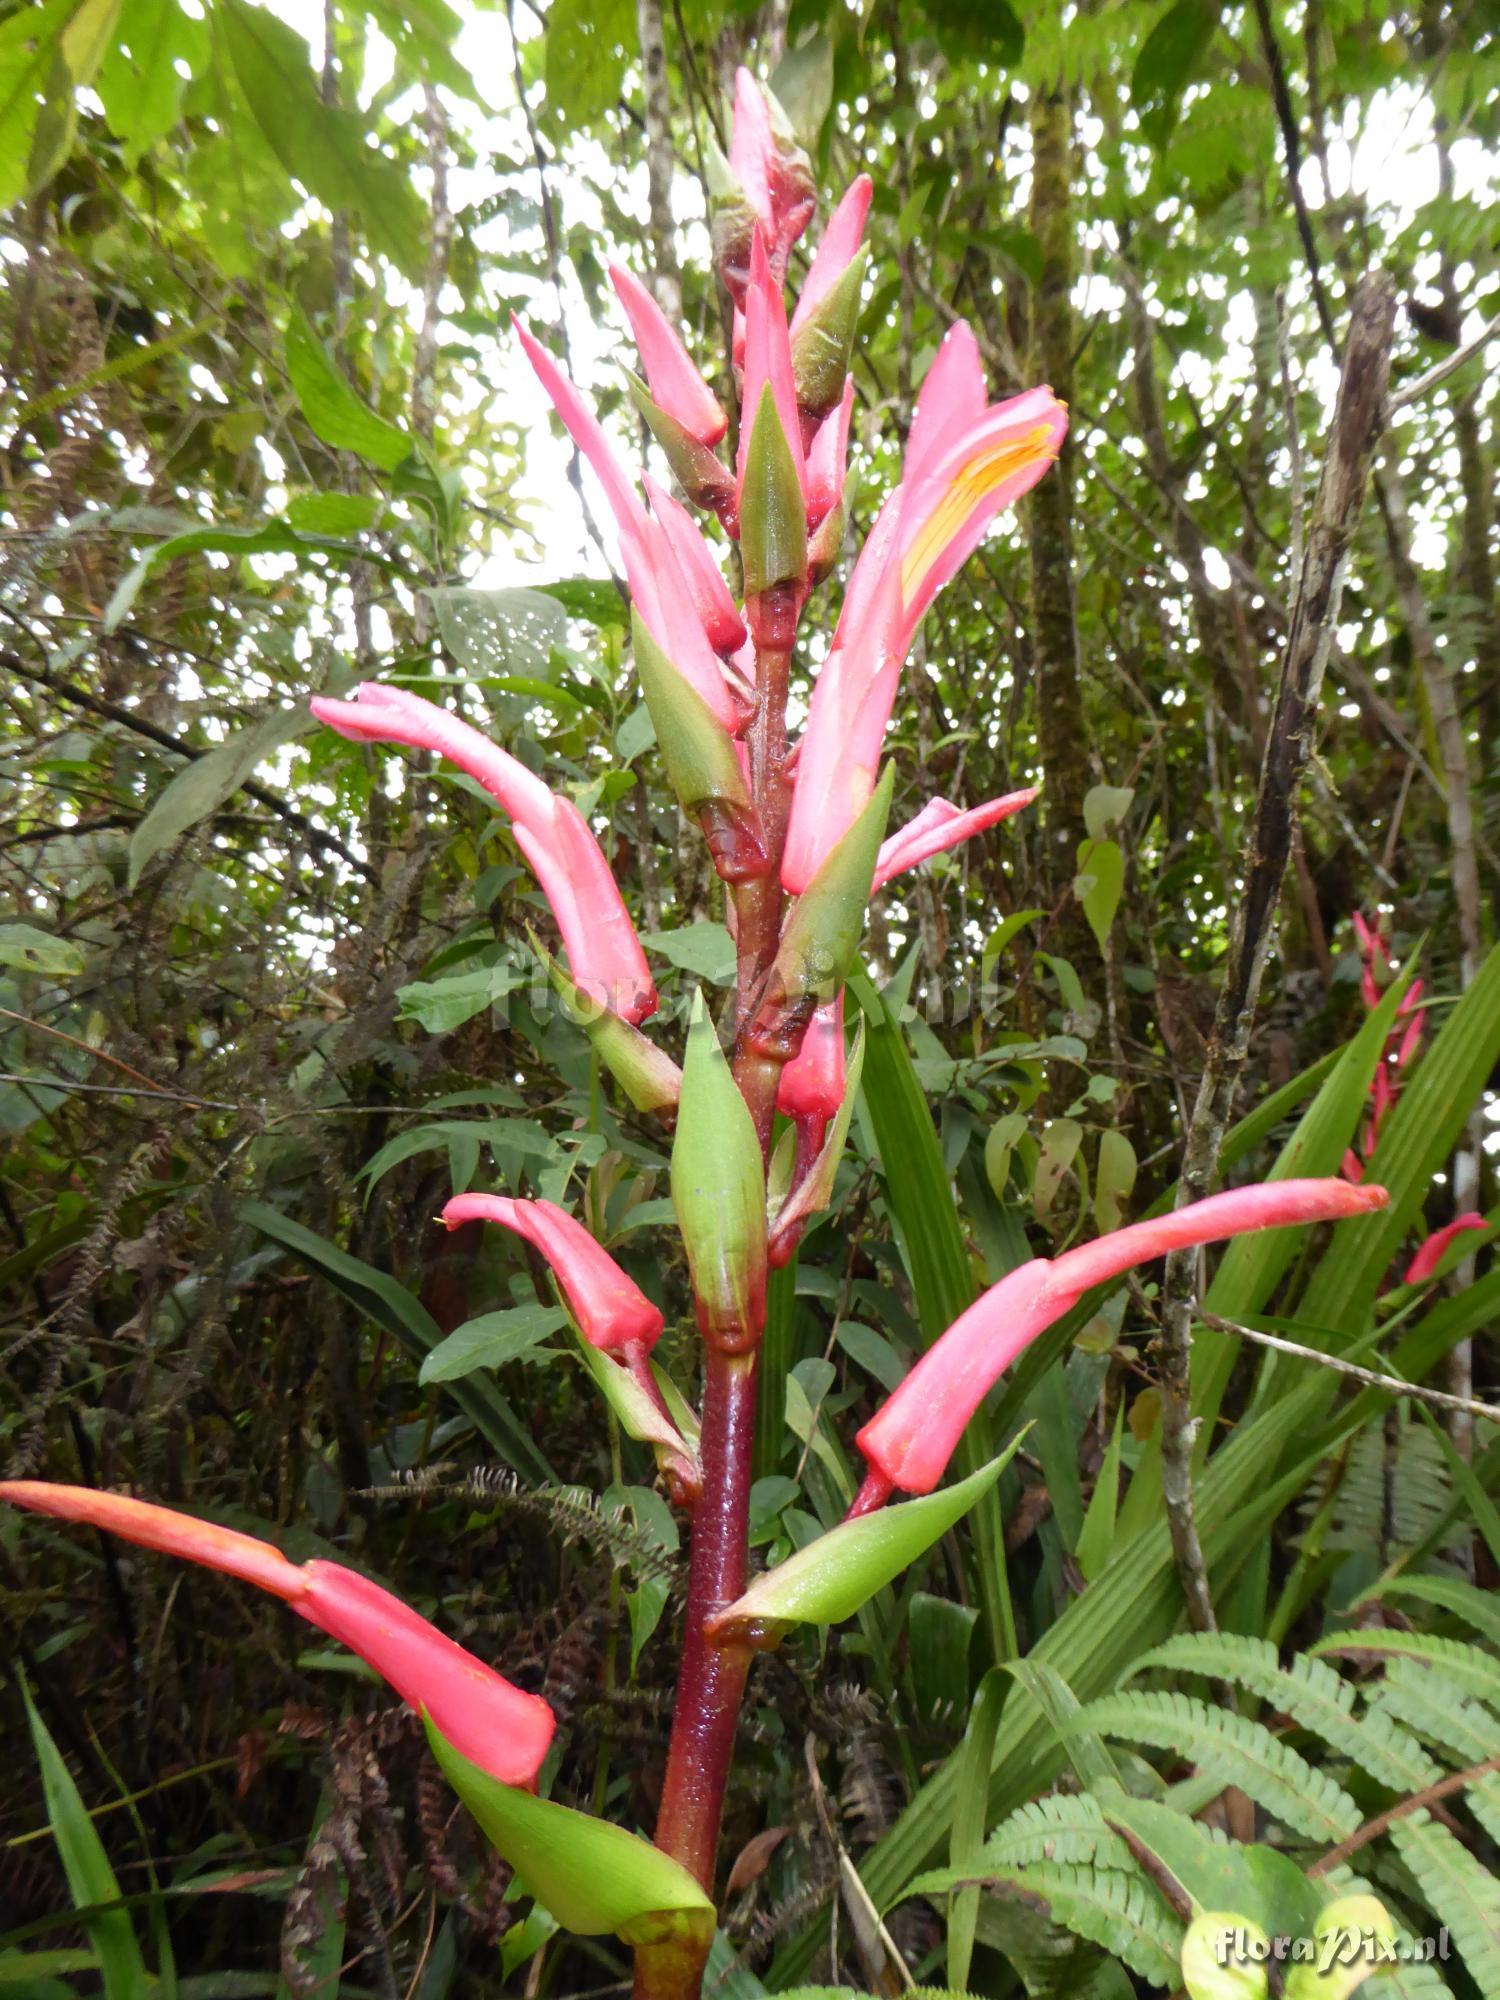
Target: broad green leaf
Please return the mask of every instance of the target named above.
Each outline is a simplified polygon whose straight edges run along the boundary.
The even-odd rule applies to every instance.
[[[191,761],[161,792],[145,818],[134,828],[129,842],[128,885],[134,888],[147,864],[159,853],[173,845],[185,832],[221,807],[277,748],[306,734],[318,725],[306,706],[276,710]]]
[[[493,680],[503,676],[523,676],[546,682],[556,678],[552,665],[553,652],[567,643],[568,613],[551,592],[523,587],[492,589],[452,586],[432,589],[427,593],[436,611],[444,644],[472,680]]]
[[[458,1327],[426,1356],[418,1373],[420,1385],[452,1380],[480,1369],[494,1370],[521,1356],[535,1356],[543,1341],[567,1324],[567,1314],[556,1306],[529,1304],[479,1315]]]
[[[644,949],[697,978],[719,986],[728,984],[734,979],[736,956],[734,941],[722,924],[709,920],[700,920],[669,931],[643,933],[641,940]]]
[[[105,2000],[147,2000],[151,1985],[128,1912],[109,1906],[121,1903],[121,1891],[99,1837],[66,1764],[23,1682],[22,1692],[36,1756],[40,1766],[49,1821],[73,1903],[78,1908],[93,1911],[84,1924],[99,1962]]]
[[[304,313],[294,306],[289,316],[285,344],[285,359],[294,394],[312,431],[327,444],[351,451],[382,470],[392,471],[412,452],[412,440],[406,433],[377,415],[356,393],[311,327]],[[228,0],[232,8],[241,5],[243,0]]]
[[[1197,70],[1218,28],[1219,7],[1215,0],[1176,0],[1156,23],[1142,45],[1131,77],[1131,101],[1151,142],[1160,148],[1170,135],[1184,88]]]
[[[402,165],[368,144],[362,114],[323,103],[305,40],[269,9],[241,0],[218,0],[215,11],[237,79],[265,142],[287,172],[335,214],[350,212],[361,216],[368,243],[414,282],[421,281],[425,242],[425,210]]]
[[[1124,883],[1124,856],[1117,843],[1107,839],[1091,839],[1080,845],[1074,887],[1101,952],[1106,949],[1109,934],[1122,896]]]
[[[357,1309],[389,1331],[419,1364],[442,1341],[443,1334],[421,1301],[393,1278],[327,1242],[269,1205],[254,1200],[240,1203],[238,1213],[244,1224],[263,1233],[329,1279]],[[481,1375],[445,1383],[442,1388],[490,1445],[510,1464],[529,1477],[545,1481],[554,1478],[551,1466],[491,1379]]]
[[[355,534],[371,527],[379,516],[384,504],[378,496],[349,494],[334,492],[314,492],[295,496],[286,506],[284,518],[299,533],[337,537]]]
[[[512,991],[527,984],[527,973],[515,965],[501,963],[431,981],[415,982],[397,990],[398,1009],[402,1018],[415,1020],[430,1033],[437,1034],[451,1031],[489,1008]]]
[[[606,1820],[598,1819],[501,1783],[462,1756],[423,1715],[429,1744],[439,1765],[487,1837],[564,1929],[586,1936],[615,1933],[628,1943],[651,1943],[673,1934],[706,1939],[713,1923],[713,1905],[688,1871],[647,1841]]]
[[[16,922],[0,924],[0,964],[31,973],[55,977],[71,977],[82,973],[85,968],[84,953],[73,943],[28,923]]]
[[[1083,814],[1087,835],[1094,841],[1110,839],[1123,822],[1135,795],[1134,787],[1100,784],[1090,788],[1083,799]]]
[[[709,1621],[719,1638],[798,1623],[832,1625],[848,1619],[948,1531],[995,1482],[1021,1442],[1021,1434],[987,1466],[951,1487],[841,1523],[756,1579],[739,1599]]]
[[[185,79],[176,66],[197,67],[206,41],[202,24],[188,17],[177,0],[124,0],[115,36],[100,65],[96,84],[110,128],[124,142],[128,158],[136,159],[176,125]]]

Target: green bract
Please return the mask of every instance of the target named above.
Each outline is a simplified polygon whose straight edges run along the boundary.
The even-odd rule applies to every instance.
[[[851,968],[860,938],[892,796],[893,770],[888,764],[863,811],[829,855],[795,906],[783,934],[769,989],[773,1003],[792,1006],[810,996],[819,1001],[830,999]]]
[[[740,514],[740,547],[746,597],[755,597],[779,583],[802,581],[807,571],[806,507],[797,468],[768,384],[756,409],[746,452]]]
[[[706,1336],[735,1347],[743,1335],[753,1339],[762,1322],[766,1272],[766,1194],[761,1151],[752,1117],[731,1073],[699,991],[694,998],[671,1165],[672,1197],[689,1261],[700,1326]]]
[[[868,262],[868,247],[861,247],[837,280],[799,328],[792,342],[792,364],[798,404],[821,418],[834,408],[843,394],[860,308],[861,287]]]
[[[684,810],[692,814],[708,803],[724,803],[749,811],[751,796],[730,737],[698,693],[656,643],[637,612],[632,609],[632,636],[635,664],[667,772]]]
[[[583,992],[530,930],[527,935],[569,1019],[587,1034],[597,1055],[624,1090],[631,1103],[641,1112],[658,1113],[673,1110],[678,1100],[682,1074],[670,1057],[636,1028]]]
[[[1021,1442],[1022,1432],[995,1459],[965,1480],[926,1496],[842,1523],[756,1579],[742,1597],[708,1622],[711,1634],[721,1642],[751,1639],[795,1623],[834,1624],[854,1616],[864,1604],[952,1527],[995,1482]]]
[[[627,1943],[652,1942],[674,1931],[685,1934],[712,1932],[714,1908],[695,1880],[676,1862],[643,1839],[619,1827],[499,1782],[463,1757],[423,1715],[433,1756],[495,1849],[524,1876],[525,1886],[565,1929],[584,1936],[614,1933]]]

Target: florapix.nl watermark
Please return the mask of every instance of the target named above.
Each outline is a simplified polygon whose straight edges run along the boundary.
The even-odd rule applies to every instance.
[[[1359,1965],[1373,1971],[1379,1967],[1448,1961],[1450,1952],[1448,1928],[1421,1937],[1393,1935],[1384,1928],[1354,1924],[1334,1924],[1312,1936],[1281,1935],[1269,1939],[1255,1927],[1225,1923],[1215,1934],[1211,1948],[1218,1964],[1225,1967],[1274,1962],[1311,1965],[1322,1975],[1336,1968]]]

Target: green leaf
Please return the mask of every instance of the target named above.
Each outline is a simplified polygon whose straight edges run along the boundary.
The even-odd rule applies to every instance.
[[[729,984],[735,976],[736,950],[734,942],[725,926],[712,920],[700,920],[668,931],[642,933],[641,942],[645,949],[698,979],[719,985]]]
[[[1194,1917],[1204,1911],[1234,1910],[1270,1934],[1311,1932],[1322,1897],[1290,1858],[1268,1849],[1243,1846],[1218,1837],[1167,1804],[1119,1796],[1103,1802],[1106,1823],[1129,1834],[1138,1854],[1142,1849],[1156,1861],[1155,1878],[1168,1877],[1190,1901]]]
[[[31,973],[57,977],[71,977],[82,973],[85,968],[84,954],[76,945],[28,923],[17,922],[0,925],[0,964]]]
[[[244,1224],[262,1233],[326,1276],[355,1307],[390,1332],[418,1364],[443,1341],[441,1331],[419,1299],[387,1274],[335,1247],[267,1204],[251,1201],[240,1203],[238,1213]],[[488,1377],[480,1376],[443,1384],[445,1392],[492,1447],[511,1465],[531,1478],[550,1481],[554,1476],[550,1465],[499,1390]]]
[[[1131,102],[1150,141],[1159,148],[1171,135],[1182,93],[1208,50],[1218,27],[1219,7],[1215,0],[1179,0],[1160,18],[1140,48],[1131,78]]]
[[[411,437],[370,410],[348,382],[300,309],[294,306],[289,316],[285,344],[285,358],[290,381],[300,409],[314,433],[327,444],[352,452],[389,473],[413,451]],[[228,0],[232,8],[242,6],[244,0]]]
[[[195,759],[174,777],[130,836],[128,855],[128,886],[134,889],[146,865],[196,824],[216,811],[252,776],[257,766],[282,745],[307,734],[316,726],[316,718],[304,707],[275,710]]]
[[[121,1891],[96,1830],[61,1753],[33,1703],[29,1688],[22,1682],[22,1692],[35,1752],[41,1772],[48,1818],[74,1906],[93,1912],[83,1921],[99,1963],[106,2000],[147,2000],[151,1985],[129,1914],[120,1907]]]
[[[127,158],[135,160],[176,125],[185,79],[176,66],[195,67],[205,40],[202,25],[189,19],[176,0],[125,0],[111,47],[103,57],[96,84],[110,128],[124,142]]]
[[[501,963],[427,982],[415,982],[398,989],[397,996],[400,1018],[415,1020],[431,1034],[447,1033],[487,1010],[511,992],[528,983],[525,971],[511,964]]]
[[[384,502],[377,496],[346,494],[334,492],[314,492],[296,496],[288,504],[283,515],[289,525],[300,533],[337,537],[356,534],[373,526],[383,509]]]
[[[1118,844],[1111,839],[1086,840],[1078,849],[1078,869],[1073,886],[1101,951],[1106,950],[1109,932],[1120,903],[1124,885],[1124,855]]]
[[[523,587],[488,589],[455,586],[431,589],[427,593],[437,613],[443,644],[473,680],[520,674],[544,681],[556,679],[552,663],[554,652],[567,643],[568,615],[553,593]]]
[[[999,1667],[991,1667],[983,1677],[970,1712],[965,1738],[959,1750],[960,1786],[950,1839],[950,1865],[956,1872],[971,1863],[983,1844],[989,1775],[1000,1715],[1010,1690],[1010,1682]],[[960,1989],[966,1986],[970,1971],[979,1910],[979,1888],[959,1887],[950,1900],[947,1933],[947,1971],[952,1985]]]
[[[554,1305],[530,1304],[480,1315],[462,1324],[430,1351],[422,1362],[418,1379],[422,1386],[455,1379],[481,1369],[494,1370],[519,1357],[532,1355],[550,1335],[568,1324],[566,1313]]]
[[[1110,1444],[1105,1453],[1074,1552],[1079,1569],[1086,1582],[1092,1582],[1107,1565],[1114,1540],[1119,1494],[1119,1477],[1125,1405],[1123,1398],[1118,1406]]]
[[[867,1602],[945,1534],[992,1487],[1020,1444],[1022,1433],[988,1465],[948,1488],[841,1523],[756,1579],[739,1599],[709,1620],[709,1628],[720,1640],[802,1622],[832,1626],[854,1616]]]
[[[527,1888],[565,1930],[586,1936],[614,1933],[627,1943],[651,1943],[673,1935],[705,1941],[713,1926],[714,1907],[688,1871],[647,1841],[619,1827],[499,1782],[463,1757],[423,1715],[432,1755],[489,1840],[523,1877]]]
[[[537,592],[559,602],[571,617],[603,629],[623,629],[628,622],[627,607],[619,589],[610,581],[588,577],[561,580],[535,586]]]
[[[249,5],[247,0],[219,0],[214,11],[238,81],[265,142],[287,172],[336,215],[348,212],[361,216],[369,244],[415,283],[421,282],[425,245],[425,210],[402,165],[368,144],[361,114],[323,103],[306,41],[266,7]]]
[[[390,565],[383,556],[337,540],[300,534],[283,521],[257,522],[244,527],[217,525],[191,530],[157,543],[134,564],[117,585],[104,611],[103,626],[106,632],[116,631],[132,608],[143,583],[156,568],[181,555],[205,551],[224,552],[240,557],[263,553],[330,553]]]
[[[1135,794],[1133,787],[1100,784],[1089,788],[1083,802],[1083,814],[1086,831],[1091,840],[1108,839],[1123,824]]]
[[[766,1193],[760,1144],[751,1114],[732,1076],[700,992],[695,994],[687,1042],[671,1165],[671,1193],[690,1267],[700,1327],[733,1345],[760,1331],[766,1278]]]

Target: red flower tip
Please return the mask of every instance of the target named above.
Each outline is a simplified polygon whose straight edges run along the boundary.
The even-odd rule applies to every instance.
[[[662,1314],[584,1226],[561,1208],[544,1200],[524,1200],[473,1192],[455,1197],[445,1205],[442,1218],[449,1230],[473,1219],[492,1221],[529,1241],[547,1260],[585,1339],[598,1350],[620,1353],[635,1347],[644,1354],[653,1346],[664,1326]]]

